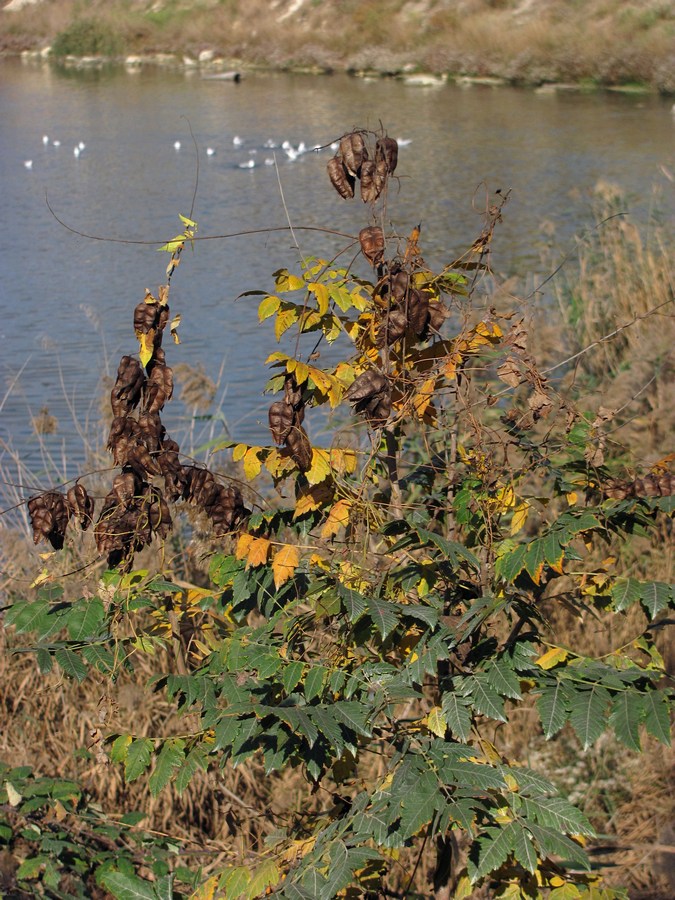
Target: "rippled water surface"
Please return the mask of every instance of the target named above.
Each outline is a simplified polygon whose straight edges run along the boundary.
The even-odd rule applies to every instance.
[[[194,212],[202,236],[287,225],[318,226],[354,234],[369,221],[363,204],[339,200],[324,174],[329,152],[301,154],[294,162],[277,148],[278,169],[263,162],[273,154],[264,143],[326,144],[354,126],[378,128],[381,121],[391,136],[409,141],[399,155],[400,191],[392,195],[387,216],[400,234],[421,221],[425,256],[434,264],[454,258],[480,230],[485,188],[512,191],[495,244],[493,267],[503,274],[546,274],[540,259],[543,221],[554,223],[554,257],[569,251],[574,234],[593,224],[589,195],[599,178],[615,182],[628,194],[632,216],[646,220],[655,201],[665,216],[674,213],[672,187],[661,167],[672,173],[675,124],[666,99],[615,94],[538,93],[507,88],[414,87],[390,80],[366,81],[345,76],[249,75],[239,85],[160,71],[62,72],[0,61],[0,192],[3,215],[0,294],[0,440],[13,446],[36,473],[43,464],[30,419],[45,405],[59,421],[57,432],[44,439],[50,451],[64,455],[69,476],[76,475],[84,452],[73,422],[76,417],[92,434],[99,414],[102,374],[114,375],[120,355],[137,349],[132,326],[132,307],[163,280],[167,258],[154,249],[179,229],[178,213],[190,214],[195,187],[197,154],[188,128],[194,131],[200,162]],[[172,284],[171,311],[182,313],[181,346],[168,348],[169,362],[201,363],[212,378],[220,378],[223,411],[232,434],[243,441],[266,441],[263,360],[275,347],[272,332],[257,325],[255,298],[234,299],[244,290],[271,288],[271,272],[298,259],[288,232],[202,242],[185,254]],[[296,234],[302,254],[334,254],[349,242],[301,231]],[[96,236],[151,241],[147,244],[123,244],[77,236],[60,226],[47,207],[46,196],[58,216],[78,231]],[[164,420],[173,434],[188,426],[189,416],[180,403],[171,403]],[[77,158],[72,151],[79,142],[86,144]]]

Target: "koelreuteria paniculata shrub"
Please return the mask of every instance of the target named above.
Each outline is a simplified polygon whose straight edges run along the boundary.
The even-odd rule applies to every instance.
[[[528,325],[520,315],[485,303],[491,245],[508,195],[497,192],[487,205],[484,228],[460,256],[434,272],[425,262],[421,229],[402,239],[387,227],[399,148],[390,136],[358,130],[342,136],[327,176],[343,203],[362,197],[366,223],[354,243],[357,264],[308,257],[274,273],[271,291],[253,291],[260,323],[281,346],[267,355],[270,441],[258,446],[223,440],[214,448],[239,464],[241,482],[184,459],[160,420],[174,383],[161,337],[170,321],[167,285],[141,302],[133,315],[140,356],[123,355],[111,399],[113,418],[108,445],[118,471],[98,512],[80,482],[67,495],[51,490],[28,501],[36,538],[62,548],[71,516],[94,525],[97,548],[108,563],[97,594],[65,603],[47,568],[34,594],[15,598],[4,623],[32,636],[38,665],[84,681],[92,669],[112,682],[135,655],[171,645],[177,622],[195,622],[177,668],[157,674],[153,687],[200,725],[181,735],[100,734],[100,750],[132,780],[147,776],[153,793],[172,783],[182,792],[198,771],[261,760],[268,774],[299,768],[323,803],[309,815],[295,810],[270,841],[205,879],[193,898],[274,896],[312,900],[413,890],[417,897],[444,890],[461,899],[483,885],[495,896],[566,898],[621,895],[596,883],[584,848],[594,828],[542,773],[504,755],[498,729],[522,708],[536,709],[544,736],[552,740],[568,723],[584,749],[609,730],[629,749],[640,752],[645,733],[668,745],[673,692],[654,642],[655,626],[674,603],[672,584],[634,579],[610,550],[615,543],[669,528],[674,503],[670,457],[630,478],[611,455],[602,414],[590,414],[575,392],[559,394],[530,351]],[[182,502],[202,511],[213,535],[208,588],[185,587],[166,569],[153,574],[132,568],[138,550],[168,540]],[[643,628],[631,644],[597,658],[552,641],[546,611],[557,604],[577,617],[623,616],[629,607],[643,607]],[[172,896],[174,882],[151,883],[132,868],[107,864],[98,881],[115,896]],[[168,243],[170,280],[185,242],[195,240],[196,223],[182,216],[186,231]],[[311,420],[319,407],[332,413],[322,442],[312,440]],[[423,885],[416,882],[415,851],[436,853]]]

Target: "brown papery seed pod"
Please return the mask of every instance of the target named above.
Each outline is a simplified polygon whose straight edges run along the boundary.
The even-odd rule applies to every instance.
[[[73,515],[78,518],[81,530],[87,530],[92,523],[92,519],[94,510],[94,501],[88,494],[84,486],[78,482],[67,491],[67,500]]]
[[[121,439],[134,437],[138,432],[138,424],[135,419],[127,416],[118,416],[112,421],[107,443],[107,450],[114,453],[116,446]]]
[[[118,466],[131,468],[139,478],[143,479],[148,475],[161,475],[161,470],[157,462],[153,459],[145,445],[135,438],[129,440],[122,438],[115,447],[114,460]]]
[[[407,326],[407,318],[403,309],[396,307],[391,309],[383,315],[377,329],[376,344],[377,348],[381,349],[385,346],[389,346],[404,336]]]
[[[165,429],[157,412],[145,413],[139,416],[137,437],[144,445],[150,453],[154,453],[158,452],[165,435]]]
[[[449,313],[448,309],[442,301],[429,301],[429,327],[432,332],[437,333],[439,332],[446,318]]]
[[[349,402],[354,403],[373,397],[385,391],[388,387],[388,382],[386,377],[380,372],[374,369],[370,369],[358,376],[356,380],[350,386],[345,393],[344,396]]]
[[[331,183],[337,192],[345,199],[350,199],[354,197],[354,192],[355,178],[347,172],[341,158],[337,156],[331,159],[327,165],[327,169]]]
[[[129,471],[117,474],[113,480],[111,490],[104,500],[104,507],[111,503],[118,505],[126,506],[131,502],[133,498],[142,494],[144,487],[142,482],[133,471]]]
[[[380,195],[382,189],[382,185],[376,182],[376,163],[372,160],[365,160],[362,164],[360,172],[360,186],[361,198],[364,203],[374,203]]]
[[[675,491],[675,476],[670,473],[666,473],[659,476],[658,481],[660,496],[671,496]]]
[[[153,488],[149,495],[149,505],[147,511],[148,519],[151,529],[161,540],[165,540],[170,532],[173,524],[169,508],[162,494],[157,488]]]
[[[160,307],[155,303],[146,303],[142,301],[135,307],[134,314],[134,331],[138,334],[146,334],[155,329],[159,320]]]
[[[391,174],[394,172],[397,166],[398,154],[398,144],[396,140],[387,136],[377,140],[376,144],[375,153],[376,162],[382,160],[386,166],[387,172]]]
[[[658,477],[652,474],[647,474],[641,479],[636,480],[636,486],[635,490],[637,496],[650,497],[654,497],[661,496]],[[641,481],[641,490],[638,492],[638,481]]]
[[[380,265],[384,257],[385,244],[384,235],[382,228],[378,226],[369,226],[360,230],[359,238],[361,249],[367,260],[375,267]]]
[[[357,176],[361,168],[363,161],[368,158],[367,151],[363,137],[359,132],[353,132],[342,137],[340,141],[340,154],[348,173],[353,176]]]
[[[295,409],[299,408],[302,402],[302,391],[298,386],[294,374],[290,373],[285,376],[284,386],[285,402]]]
[[[391,413],[391,398],[388,394],[379,399],[377,403],[367,408],[364,412],[367,421],[374,427],[381,427],[386,423]]]
[[[48,541],[56,551],[63,548],[65,533],[71,514],[71,510],[65,496],[56,491],[49,491],[31,498],[26,502],[31,521],[34,543],[36,544],[43,540]]]
[[[302,472],[307,472],[311,468],[313,453],[311,445],[307,434],[302,426],[294,426],[289,433],[287,437],[286,442],[291,457]]]
[[[145,382],[145,376],[140,362],[131,356],[126,355],[121,358],[118,368],[116,381],[111,393],[111,405],[115,416],[125,415],[138,405]]]
[[[611,499],[620,500],[626,499],[627,497],[631,496],[632,489],[632,485],[622,482],[612,482],[607,485],[604,490],[605,495]]]
[[[269,426],[271,431],[274,442],[279,445],[283,444],[294,422],[294,412],[293,407],[284,401],[275,401],[270,407],[268,413]]]
[[[413,288],[409,291],[408,298],[408,322],[414,333],[419,336],[425,333],[429,320],[429,298],[427,294]]]
[[[392,298],[397,301],[401,301],[405,298],[409,288],[410,280],[408,273],[404,271],[399,271],[392,275],[390,281],[390,290]]]

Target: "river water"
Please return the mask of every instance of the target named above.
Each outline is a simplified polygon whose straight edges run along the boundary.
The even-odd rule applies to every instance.
[[[361,201],[343,202],[329,185],[324,169],[331,151],[302,154],[292,162],[282,149],[269,150],[265,142],[324,146],[352,127],[384,128],[402,142],[399,158],[400,189],[390,197],[387,217],[400,235],[421,221],[424,254],[433,265],[454,259],[481,230],[486,188],[512,191],[496,238],[492,264],[499,274],[538,277],[547,273],[541,261],[544,221],[554,225],[553,256],[561,258],[571,247],[574,236],[593,224],[589,195],[600,178],[617,183],[627,196],[630,215],[646,221],[655,203],[666,217],[674,215],[675,203],[664,169],[672,174],[675,121],[666,98],[615,94],[547,93],[481,86],[422,88],[397,81],[283,74],[248,74],[239,85],[169,71],[67,71],[0,60],[0,190],[3,218],[0,295],[0,468],[17,452],[38,485],[77,475],[85,453],[83,439],[97,435],[103,375],[114,376],[120,355],[137,351],[131,312],[146,292],[163,282],[167,257],[155,248],[180,230],[179,214],[193,214],[202,237],[291,224],[329,228],[355,235],[369,221]],[[276,348],[271,329],[258,327],[256,298],[236,300],[241,291],[272,288],[271,272],[306,255],[335,254],[349,242],[300,230],[297,250],[287,232],[201,242],[185,254],[172,282],[171,309],[182,314],[180,347],[168,346],[168,363],[200,364],[220,386],[218,397],[228,430],[237,440],[267,442],[264,358]],[[179,401],[171,403],[163,416],[172,435],[190,431],[191,445],[224,431],[223,421],[204,428]],[[58,421],[56,433],[36,437],[30,420],[45,406]],[[57,222],[47,206],[47,199],[58,217],[80,232],[99,237],[152,242],[125,244],[76,236]],[[52,471],[45,453],[59,460]],[[274,155],[278,166],[263,164]]]

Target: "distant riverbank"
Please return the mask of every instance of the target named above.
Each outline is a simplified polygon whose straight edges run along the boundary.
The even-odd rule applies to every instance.
[[[424,84],[434,77],[541,86],[643,90],[675,94],[675,7],[665,0],[636,0],[632,2],[589,0],[581,4],[565,0],[430,0],[402,4],[396,0],[270,0],[227,0],[195,2],[137,0],[131,5],[123,0],[88,3],[85,9],[74,0],[11,0],[0,13],[0,52],[76,65],[95,65],[111,60],[131,66],[157,65],[203,69],[212,72],[244,70],[249,67],[318,72],[346,71],[361,74],[400,76]]]

